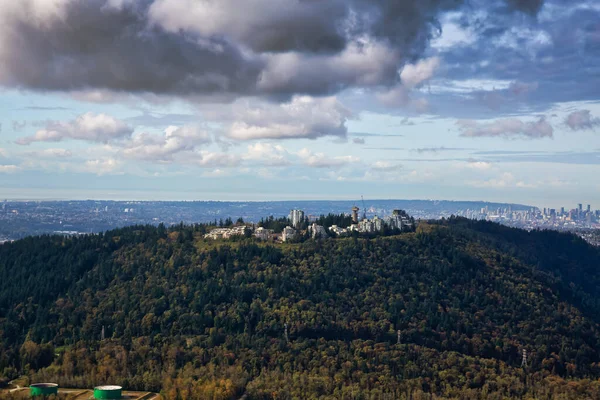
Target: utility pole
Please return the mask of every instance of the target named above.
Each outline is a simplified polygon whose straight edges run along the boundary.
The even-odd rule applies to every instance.
[[[284,333],[286,342],[289,343],[288,328],[288,326],[286,322],[284,325]]]
[[[398,345],[401,344],[401,330],[397,330],[397,343]]]
[[[105,327],[103,324],[101,334],[101,340],[104,341],[105,339]]]

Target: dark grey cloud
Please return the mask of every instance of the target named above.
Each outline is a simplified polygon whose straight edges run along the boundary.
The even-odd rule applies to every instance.
[[[288,99],[297,92],[318,95],[334,93],[349,87],[376,87],[398,83],[397,69],[406,62],[420,57],[432,37],[439,33],[438,15],[462,7],[464,0],[342,0],[320,1],[250,0],[244,2],[225,0],[211,3],[191,0],[59,0],[49,3],[32,0],[5,3],[0,11],[0,86],[42,91],[106,91],[113,94],[145,94],[195,97],[211,96],[226,99],[248,95],[271,96]],[[510,0],[505,0],[511,9],[534,13],[538,8]],[[96,92],[95,99],[104,98],[101,92]]]
[[[592,113],[588,110],[581,110],[570,113],[565,119],[565,124],[572,130],[586,130],[593,129],[600,126],[600,118],[594,117],[590,114]]]
[[[352,141],[352,143],[360,145],[364,145],[365,143],[365,139],[363,138],[353,138]]]

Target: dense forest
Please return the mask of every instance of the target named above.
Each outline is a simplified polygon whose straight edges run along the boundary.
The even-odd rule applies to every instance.
[[[250,399],[411,399],[600,398],[600,251],[573,235],[547,231],[528,232],[491,223],[454,219],[420,224],[416,231],[389,237],[329,239],[292,244],[264,244],[247,237],[232,242],[203,240],[204,226],[134,226],[97,235],[68,238],[56,236],[33,237],[0,246],[0,382],[21,376],[30,381],[54,381],[66,387],[91,387],[98,384],[119,384],[128,389],[162,392],[167,399],[235,399],[245,395]],[[521,367],[523,349],[528,352],[528,365]]]

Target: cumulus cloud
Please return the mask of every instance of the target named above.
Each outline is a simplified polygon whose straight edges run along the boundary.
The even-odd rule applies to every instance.
[[[325,136],[346,137],[347,133],[346,120],[352,117],[352,113],[334,97],[318,98],[306,96],[296,96],[289,102],[280,105],[266,102],[251,104],[247,102],[239,102],[234,104],[225,112],[220,111],[213,116],[224,121],[233,121],[226,130],[226,135],[233,139],[242,140],[265,139],[296,139],[301,138],[314,139]]]
[[[233,154],[211,152],[209,151],[201,151],[198,153],[198,157],[193,160],[193,164],[205,168],[227,168],[236,167],[240,165],[242,160],[240,156]]]
[[[593,129],[600,126],[600,118],[594,117],[590,114],[592,113],[588,110],[581,110],[570,113],[565,119],[565,123],[570,129],[575,131],[580,130],[584,130]]]
[[[0,0],[0,86],[43,91],[75,92],[96,100],[116,99],[123,94],[171,95],[184,97],[226,95],[231,97],[264,95],[331,94],[353,86],[390,85],[398,81],[397,71],[406,61],[419,58],[428,43],[438,30],[438,17],[441,13],[461,7],[465,0],[341,0],[319,1],[257,0],[238,1],[148,0]],[[514,8],[533,13],[539,8],[511,0],[505,0]]]
[[[22,145],[28,145],[34,142],[56,142],[68,139],[82,140],[94,142],[107,142],[114,139],[123,138],[132,135],[133,129],[122,121],[105,114],[97,114],[89,112],[78,116],[75,120],[67,122],[50,121],[46,124],[45,128],[37,131],[34,135],[22,138],[15,142]]]
[[[413,99],[411,92],[431,79],[441,63],[439,57],[432,57],[420,61],[414,64],[406,64],[400,73],[400,82],[389,89],[381,92],[377,96],[379,101],[385,105],[392,107],[402,107],[407,106],[420,113],[426,112],[429,108],[429,104],[424,98]]]
[[[285,166],[290,164],[289,153],[283,146],[269,143],[259,142],[248,146],[247,152],[244,156],[245,160],[251,161],[265,165],[274,166]]]
[[[539,120],[530,122],[524,122],[515,118],[502,119],[487,123],[482,123],[471,120],[461,120],[456,123],[461,132],[461,136],[468,137],[488,137],[523,138],[538,139],[548,137],[553,138],[553,127],[549,124],[543,116]]]
[[[402,70],[400,74],[401,81],[404,86],[410,89],[417,87],[431,79],[438,68],[440,64],[440,57],[432,57],[420,61],[414,64],[407,64]]]
[[[339,168],[351,164],[355,164],[360,162],[360,158],[353,156],[337,156],[331,157],[322,152],[314,153],[308,149],[304,148],[297,153],[301,160],[304,165],[315,168]]]
[[[124,157],[149,161],[166,162],[171,162],[177,154],[185,152],[193,152],[197,146],[211,142],[210,134],[196,126],[169,126],[164,132],[162,136],[145,133],[134,135],[131,140],[122,144],[123,147],[121,151]]]

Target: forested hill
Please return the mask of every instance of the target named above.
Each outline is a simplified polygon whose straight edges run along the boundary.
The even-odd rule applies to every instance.
[[[600,398],[600,251],[573,235],[544,231],[527,232],[490,223],[455,219],[419,225],[417,232],[377,239],[330,239],[299,244],[267,245],[248,239],[218,243],[202,239],[201,227],[179,226],[173,228],[138,226],[73,239],[54,236],[29,238],[0,246],[0,377],[28,376],[33,380],[56,381],[64,386],[87,387],[97,384],[120,384],[129,389],[160,391],[169,399],[233,399],[245,394],[251,399],[326,398],[334,399],[403,398],[430,398],[430,393],[445,398],[478,399],[530,398]],[[528,366],[521,368],[522,349],[529,353]],[[397,344],[397,330],[401,331],[401,344]]]

